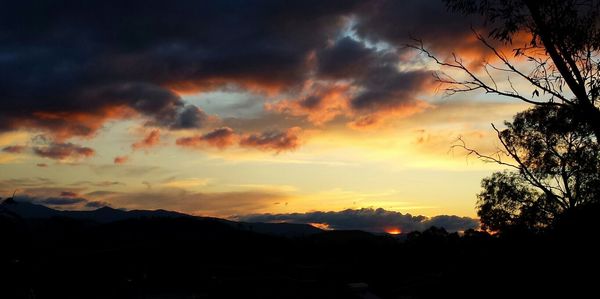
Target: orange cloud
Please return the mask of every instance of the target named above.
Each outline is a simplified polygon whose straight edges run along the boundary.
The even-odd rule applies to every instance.
[[[451,53],[455,53],[457,57],[463,61],[467,67],[473,70],[480,70],[483,66],[485,62],[492,63],[496,63],[501,62],[493,51],[480,41],[475,33],[468,32],[463,35],[458,36],[454,36],[454,42],[452,46],[446,45],[443,47],[435,46],[435,42],[431,43],[435,51],[441,57],[446,57],[445,60],[451,63],[454,63]],[[531,33],[522,31],[514,34],[512,38],[512,43],[505,43],[490,39],[485,40],[501,54],[506,56],[506,58],[515,58],[514,51],[518,48],[522,48],[528,45],[532,39]],[[544,53],[528,51],[527,54],[536,57],[542,57]],[[488,35],[480,30],[476,33],[484,37]]]
[[[35,154],[42,157],[51,159],[60,160],[78,160],[91,157],[95,155],[95,151],[89,147],[85,147],[70,143],[52,143],[48,145],[40,147],[34,147],[33,149]]]
[[[105,107],[97,111],[83,112],[49,112],[41,111],[33,112],[33,118],[28,119],[24,119],[17,124],[13,124],[17,127],[25,127],[29,128],[42,129],[56,141],[63,141],[74,136],[92,137],[107,121],[115,119],[123,119],[137,114],[131,108],[124,106],[114,106],[112,107]]]
[[[269,131],[257,134],[244,135],[240,141],[240,146],[245,147],[252,147],[264,150],[273,150],[278,153],[283,151],[296,149],[301,143],[300,136],[302,129],[298,127],[288,128],[286,131]]]
[[[154,129],[143,139],[131,145],[134,150],[144,149],[147,149],[155,146],[159,144],[160,140],[160,130],[156,129]]]
[[[207,145],[223,149],[230,146],[236,142],[237,136],[231,128],[227,127],[222,127],[200,136],[183,137],[176,140],[176,144],[180,146],[187,147],[192,147],[196,148],[201,147],[204,145]]]
[[[113,164],[119,164],[117,165],[125,164],[129,159],[129,157],[127,156],[118,156],[116,157],[115,157],[113,162],[115,163]]]
[[[16,154],[24,152],[26,150],[26,146],[18,145],[14,145],[12,146],[8,146],[3,148],[2,151],[8,153]]]
[[[356,112],[353,119],[347,123],[348,127],[357,130],[363,130],[374,129],[379,127],[391,119],[408,117],[425,111],[428,109],[435,107],[425,101],[417,100],[398,107],[394,107],[393,109],[381,110],[363,114]]]
[[[272,104],[266,104],[265,107],[268,110],[275,111],[295,116],[306,116],[309,121],[316,125],[321,125],[332,120],[339,115],[344,115],[348,114],[349,108],[349,93],[353,90],[352,86],[346,83],[326,84],[328,85],[308,83],[311,84],[309,94],[299,99],[291,99],[285,100]]]

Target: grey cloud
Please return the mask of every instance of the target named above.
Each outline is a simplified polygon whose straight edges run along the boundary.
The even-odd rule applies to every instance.
[[[318,211],[303,213],[277,214],[259,214],[241,215],[237,217],[238,220],[252,222],[279,222],[302,223],[317,223],[326,224],[333,229],[342,230],[361,230],[375,232],[382,232],[392,229],[399,229],[403,232],[417,231],[421,231],[432,226],[444,227],[447,231],[462,231],[479,227],[479,222],[475,219],[466,217],[452,216],[437,216],[430,218],[423,216],[414,216],[410,214],[403,214],[399,212],[385,210],[381,208],[376,209],[368,208],[361,209],[351,209],[335,212],[331,211],[327,212]]]

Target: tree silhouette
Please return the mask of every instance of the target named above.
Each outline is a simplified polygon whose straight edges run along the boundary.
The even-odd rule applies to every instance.
[[[496,230],[518,227],[534,230],[545,228],[560,216],[597,202],[600,195],[600,158],[599,153],[600,125],[600,0],[445,0],[448,9],[463,14],[478,14],[486,21],[487,37],[474,28],[473,34],[492,55],[478,67],[466,63],[453,52],[450,60],[442,60],[426,49],[422,42],[410,46],[421,51],[442,67],[435,76],[449,94],[477,91],[523,101],[535,107],[515,116],[512,122],[506,122],[507,129],[501,131],[492,125],[503,148],[490,156],[467,147],[461,138],[458,146],[486,161],[498,163],[510,167],[512,171],[497,172],[482,181],[483,190],[478,196],[477,209],[484,228]],[[501,48],[511,47],[513,55],[507,55]]]
[[[547,227],[557,216],[583,206],[598,202],[600,195],[600,147],[588,123],[580,121],[570,109],[556,106],[539,106],[517,114],[511,122],[504,122],[507,128],[501,131],[495,128],[503,148],[493,155],[485,155],[463,145],[459,145],[485,161],[494,162],[511,167],[513,171],[497,172],[482,181],[483,190],[478,196],[478,213],[484,227],[494,230],[501,230],[507,227],[518,225],[532,229]]]
[[[456,78],[446,72],[437,72],[436,77],[441,83],[446,84],[446,90],[449,94],[472,91],[479,91],[516,99],[535,105],[570,107],[578,119],[589,124],[597,139],[600,139],[600,111],[598,104],[600,89],[600,0],[489,0],[485,1],[471,0],[445,0],[449,9],[464,14],[479,14],[485,19],[489,30],[489,40],[480,33],[474,30],[474,34],[493,55],[497,62],[493,63],[486,61],[482,65],[483,71],[471,68],[455,53],[450,61],[438,59],[420,43],[412,46],[422,51],[444,68],[453,72],[458,70],[465,78]],[[498,42],[513,48],[513,59],[497,47]],[[527,44],[517,44],[513,41],[516,36],[527,36]],[[519,88],[515,86],[529,86],[524,88]]]

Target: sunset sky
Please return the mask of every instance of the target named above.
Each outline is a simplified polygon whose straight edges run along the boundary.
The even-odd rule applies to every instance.
[[[500,167],[481,162],[452,147],[460,135],[470,146],[491,153],[498,145],[489,123],[501,124],[526,107],[524,103],[474,93],[446,96],[431,74],[439,68],[425,56],[403,46],[416,37],[443,60],[454,52],[479,72],[482,59],[492,59],[470,31],[485,32],[480,20],[447,12],[442,1],[320,1],[166,1],[160,4],[149,1],[82,1],[3,1],[0,5],[0,197],[9,197],[16,189],[18,197],[62,209],[89,209],[104,206],[131,209],[165,209],[235,219],[263,213],[282,214],[369,208],[424,216],[449,215],[475,217],[475,203],[481,180]]]

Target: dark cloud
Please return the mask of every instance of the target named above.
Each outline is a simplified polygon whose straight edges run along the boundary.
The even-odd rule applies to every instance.
[[[241,137],[240,146],[257,148],[263,150],[271,150],[278,152],[297,149],[301,142],[300,135],[302,130],[298,127],[294,127],[286,130],[287,131],[267,131],[260,134],[252,134]]]
[[[385,62],[376,50],[368,48],[362,43],[351,38],[347,37],[338,41],[333,45],[322,50],[317,53],[319,75],[324,78],[337,79],[352,79],[358,76],[362,76],[379,61]],[[388,63],[394,61],[394,59],[389,59]]]
[[[95,208],[110,207],[110,205],[108,202],[100,201],[90,201],[85,204],[85,207],[90,208]]]
[[[324,77],[329,78],[354,80],[354,84],[362,90],[350,99],[351,108],[365,112],[401,108],[414,105],[416,101],[415,96],[422,91],[432,79],[431,73],[423,71],[399,71],[398,66],[401,62],[398,53],[392,50],[369,48],[362,42],[346,37],[325,49],[318,54],[319,74]]]
[[[147,125],[171,130],[203,128],[211,117],[198,107],[185,103],[180,95],[190,92],[205,92],[219,89],[291,94],[295,104],[275,111],[290,111],[297,116],[307,116],[313,123],[322,123],[343,115],[353,119],[356,127],[376,124],[384,113],[421,110],[423,106],[417,98],[419,92],[427,87],[428,72],[401,70],[398,66],[407,63],[403,46],[411,35],[421,38],[435,50],[459,49],[477,55],[482,48],[471,36],[470,25],[478,26],[480,20],[448,12],[441,0],[425,1],[361,0],[299,1],[263,0],[251,1],[193,1],[177,0],[166,2],[125,0],[113,5],[100,0],[59,2],[26,0],[4,2],[0,14],[0,131],[23,129],[44,130],[60,143],[73,136],[93,136],[108,120],[142,117]],[[301,95],[296,94],[308,83],[322,80],[348,83],[345,102],[323,90]],[[352,38],[342,37],[349,32]]]
[[[52,205],[56,206],[57,205],[72,205],[79,204],[87,201],[83,198],[71,197],[50,197],[48,198],[40,199],[36,202],[43,204]]]
[[[16,200],[46,205],[53,206],[73,206],[81,204],[87,202],[85,198],[67,196],[67,197],[62,196],[50,197],[38,197],[26,195],[19,195],[14,197]]]
[[[183,137],[176,140],[176,144],[180,146],[197,148],[202,146],[207,145],[215,147],[222,149],[227,147],[233,144],[237,138],[237,136],[232,128],[226,127],[221,127],[205,134],[199,136]]]
[[[197,107],[192,105],[187,105],[179,114],[174,122],[170,126],[171,129],[188,129],[199,128],[203,127],[205,123],[209,118],[208,114],[203,111]]]
[[[423,71],[405,72],[401,73],[396,71],[394,67],[389,66],[387,67],[378,69],[370,73],[363,83],[364,91],[351,100],[352,107],[361,111],[369,111],[373,112],[391,109],[402,109],[408,107],[418,106],[420,102],[416,98],[417,94],[423,92],[423,90],[432,80],[431,73]]]
[[[476,16],[465,16],[448,10],[442,0],[430,0],[426,1],[416,0],[405,0],[401,1],[389,0],[376,0],[367,2],[356,15],[358,19],[354,28],[359,36],[375,42],[383,42],[398,46],[402,46],[411,42],[411,38],[418,38],[437,49],[454,49],[468,47],[474,44],[471,28],[480,28],[483,20]]]
[[[78,160],[91,157],[95,154],[94,150],[90,148],[70,143],[51,143],[45,146],[37,146],[33,148],[35,154],[41,157],[58,160],[64,160],[69,159]]]
[[[266,106],[270,109],[288,114],[300,116],[306,115],[312,123],[319,124],[330,121],[341,115],[351,120],[352,127],[365,127],[377,125],[383,119],[393,116],[406,116],[425,110],[429,105],[417,97],[429,91],[434,82],[430,72],[419,70],[401,70],[400,65],[404,63],[398,50],[393,48],[380,48],[369,46],[364,42],[350,37],[345,37],[319,50],[316,55],[317,69],[316,76],[330,84],[314,84],[306,91],[307,95],[294,100],[285,100]]]
[[[206,146],[216,147],[222,149],[230,146],[237,142],[242,147],[254,148],[262,150],[278,152],[297,149],[301,142],[301,128],[297,127],[290,128],[284,131],[275,130],[242,135],[234,133],[234,130],[228,127],[222,127],[202,135],[178,138],[175,143],[179,146],[193,148],[202,148]]]
[[[12,146],[7,146],[2,149],[2,151],[7,153],[11,153],[15,154],[24,152],[26,150],[26,146],[18,145],[14,145]]]
[[[479,222],[475,219],[470,218],[466,217],[461,217],[453,215],[438,215],[440,216],[435,216],[431,218],[427,221],[427,226],[431,226],[442,227],[449,231],[463,231],[470,228],[479,228]]]
[[[259,90],[286,88],[297,84],[306,78],[309,54],[336,34],[344,24],[343,18],[351,13],[359,1],[336,0],[323,2],[315,0],[287,2],[277,0],[245,1],[187,1],[151,2],[139,0],[128,0],[109,5],[104,1],[36,1],[5,1],[0,12],[0,35],[2,39],[0,56],[0,130],[27,128],[43,129],[57,137],[66,138],[74,135],[89,136],[101,128],[106,120],[140,114],[150,119],[150,124],[175,129],[201,127],[205,114],[196,107],[185,105],[176,91],[208,90],[230,85]]]
[[[238,216],[237,220],[252,222],[279,222],[302,223],[312,223],[325,224],[332,229],[343,230],[361,230],[375,232],[383,232],[391,230],[399,230],[403,232],[418,231],[426,229],[432,226],[444,227],[447,231],[463,231],[467,229],[479,227],[479,222],[475,219],[466,217],[450,216],[437,216],[430,218],[423,216],[413,216],[409,214],[403,214],[398,212],[385,210],[381,208],[376,209],[366,208],[361,209],[349,209],[337,212],[320,212],[320,211],[304,213],[276,214],[259,214]]]

